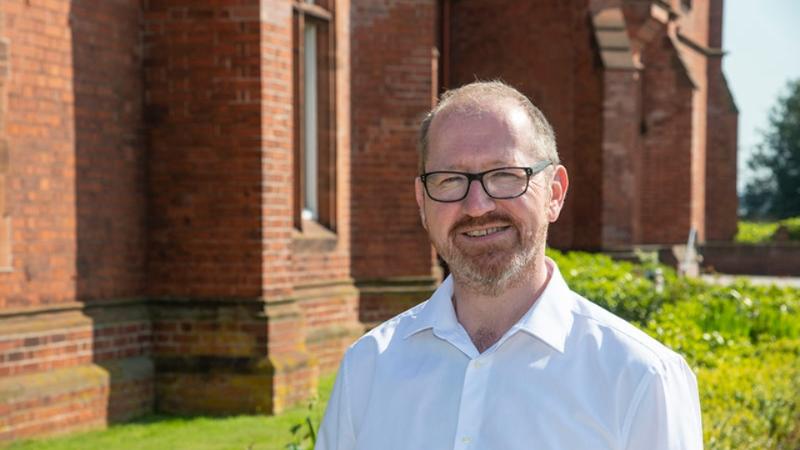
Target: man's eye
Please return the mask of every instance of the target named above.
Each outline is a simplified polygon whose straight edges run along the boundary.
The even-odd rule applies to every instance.
[[[439,180],[437,182],[438,185],[443,185],[456,184],[462,181],[463,177],[462,177],[455,175],[450,175],[452,176],[447,176],[443,177]]]
[[[497,172],[493,172],[490,176],[495,179],[500,180],[513,180],[522,178],[521,173],[514,171],[499,171]]]

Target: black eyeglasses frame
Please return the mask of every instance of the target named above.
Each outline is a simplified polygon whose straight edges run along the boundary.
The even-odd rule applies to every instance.
[[[531,178],[545,169],[554,163],[549,160],[543,160],[531,167],[513,166],[499,167],[476,173],[453,171],[433,171],[420,174],[419,177],[423,184],[426,194],[431,200],[442,203],[454,203],[462,201],[469,195],[469,191],[474,180],[479,181],[484,192],[491,198],[498,200],[506,200],[520,197],[526,193],[530,184]],[[521,193],[511,196],[495,196],[489,193],[484,183],[483,179],[486,174],[493,172],[508,169],[524,169],[527,176],[527,180],[525,184],[525,188]],[[428,189],[427,178],[432,175],[441,173],[454,174],[465,176],[467,179],[467,188],[463,196],[457,199],[449,200],[441,200],[433,197]]]

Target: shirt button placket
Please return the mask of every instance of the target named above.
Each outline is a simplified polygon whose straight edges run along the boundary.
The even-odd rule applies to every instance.
[[[485,410],[485,400],[489,379],[491,364],[491,355],[482,355],[470,361],[467,366],[462,390],[454,445],[453,449],[473,449]]]

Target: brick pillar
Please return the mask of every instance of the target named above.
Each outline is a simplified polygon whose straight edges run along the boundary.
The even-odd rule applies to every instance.
[[[737,232],[737,219],[738,199],[736,189],[737,167],[737,140],[738,112],[722,70],[722,34],[723,0],[712,0],[710,4],[709,21],[709,47],[715,51],[708,59],[708,92],[706,150],[706,200],[705,204],[706,224],[706,241],[731,241]]]
[[[603,195],[602,228],[602,248],[607,249],[625,248],[635,244],[639,234],[638,218],[640,209],[639,185],[642,174],[640,170],[641,158],[638,140],[639,128],[639,117],[640,85],[637,71],[633,69],[608,68],[604,74],[603,125],[603,141],[602,145],[603,163],[602,186]]]
[[[0,8],[0,271],[10,270],[11,266],[11,221],[6,200],[6,195],[9,165],[9,154],[8,143],[5,137],[4,117],[7,105],[6,94],[6,81],[9,72],[8,63],[8,43],[3,34],[3,22],[4,20],[2,8]]]
[[[621,8],[611,7],[594,12],[592,19],[603,65],[603,135],[601,148],[602,156],[602,248],[609,249],[629,247],[637,241],[639,231],[637,220],[640,205],[639,201],[640,153],[639,140],[640,97],[639,66],[634,60],[631,43],[628,38],[628,28]]]
[[[293,292],[289,244],[292,236],[291,186],[292,118],[291,2],[287,0],[252,1],[226,5],[212,0],[195,2],[156,0],[147,2],[145,12],[145,74],[150,146],[149,210],[151,219],[149,261],[151,294],[154,298],[154,351],[157,373],[157,407],[167,411],[205,413],[276,412],[306,397],[313,391],[315,363],[306,350],[303,317]]]
[[[694,184],[693,169],[695,165],[693,147],[693,98],[695,86],[687,70],[677,53],[674,42],[665,30],[656,35],[642,50],[642,61],[644,68],[642,75],[642,171],[641,244],[680,244],[685,243],[692,225]]]
[[[417,174],[416,142],[419,123],[423,114],[432,107],[436,86],[434,0],[353,0],[351,8],[352,101],[351,210],[352,271],[360,290],[360,317],[363,322],[372,323],[385,319],[423,300],[430,294],[436,279],[435,263],[431,246],[421,225],[414,197],[414,179]]]

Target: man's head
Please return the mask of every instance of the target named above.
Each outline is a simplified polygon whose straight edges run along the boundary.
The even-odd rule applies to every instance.
[[[421,176],[416,182],[416,194],[422,220],[434,246],[449,265],[456,280],[479,292],[495,296],[516,285],[543,263],[547,226],[556,220],[562,207],[568,184],[566,170],[559,165],[553,131],[540,111],[518,91],[500,82],[477,82],[446,93],[438,105],[423,121],[420,139],[420,167],[423,174],[434,172],[460,172],[476,174],[500,168],[513,168],[483,175],[482,180],[468,180],[456,173]],[[547,167],[537,173],[529,168]]]
[[[478,81],[445,92],[437,104],[425,117],[421,123],[419,141],[419,172],[424,174],[429,150],[429,140],[430,128],[436,117],[447,111],[465,111],[470,110],[478,112],[488,107],[502,103],[509,105],[515,105],[521,108],[531,121],[531,135],[530,150],[537,152],[541,159],[552,161],[554,168],[560,161],[558,155],[554,131],[542,112],[524,95],[514,88],[500,81]]]

